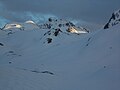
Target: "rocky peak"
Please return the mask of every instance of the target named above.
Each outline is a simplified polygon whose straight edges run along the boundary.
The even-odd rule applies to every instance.
[[[118,10],[113,13],[112,14],[112,15],[108,22],[104,27],[104,29],[106,29],[120,23],[120,10]]]
[[[90,32],[86,29],[80,28],[76,26],[76,25],[69,21],[62,19],[48,18],[48,21],[45,23],[38,26],[42,29],[49,29],[54,31],[54,30],[58,29],[64,32],[69,33],[77,33],[75,34],[82,33],[86,33]],[[81,31],[83,32],[80,32]]]

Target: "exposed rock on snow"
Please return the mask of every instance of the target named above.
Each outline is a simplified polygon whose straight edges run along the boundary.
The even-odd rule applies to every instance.
[[[112,14],[112,15],[108,22],[104,27],[104,29],[106,29],[120,23],[120,10],[118,10],[113,13]]]
[[[4,46],[4,44],[0,42],[0,46]]]

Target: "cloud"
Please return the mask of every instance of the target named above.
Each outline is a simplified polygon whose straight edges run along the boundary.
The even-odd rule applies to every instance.
[[[29,19],[37,19],[39,17],[40,20],[44,19],[46,17],[51,16],[55,16],[63,18],[72,18],[78,20],[82,20],[95,23],[102,24],[106,22],[109,19],[110,15],[114,10],[119,9],[119,6],[120,0],[0,0],[0,14],[1,16],[6,18],[12,21],[23,21]]]

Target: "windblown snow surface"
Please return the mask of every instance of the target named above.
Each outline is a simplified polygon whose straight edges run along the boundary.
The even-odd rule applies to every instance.
[[[108,29],[102,29],[92,33],[78,35],[76,34],[69,34],[61,32],[58,36],[50,35],[44,34],[48,31],[46,30],[32,30],[16,31],[10,34],[9,35],[7,31],[4,31],[0,30],[0,90],[119,90],[120,88],[120,24],[117,25],[112,27]],[[52,38],[52,42],[50,43],[47,42],[46,38]]]

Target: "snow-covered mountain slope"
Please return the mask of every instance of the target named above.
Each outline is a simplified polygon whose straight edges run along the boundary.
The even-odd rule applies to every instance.
[[[101,29],[93,33],[78,35],[70,33],[65,30],[61,31],[61,29],[56,28],[53,30],[49,29],[45,30],[29,30],[19,31],[13,34],[7,36],[7,32],[1,30],[0,33],[0,90],[118,90],[120,87],[120,69],[119,71],[120,65],[120,32],[119,27],[120,29],[120,24],[118,24],[108,30]],[[51,42],[53,43],[48,43]]]
[[[29,20],[30,21],[27,21],[21,25],[24,27],[24,30],[38,30],[39,28],[39,26],[37,25],[38,24],[33,21]]]
[[[112,15],[108,22],[104,27],[104,29],[106,29],[120,23],[120,9],[116,11],[112,14]]]

